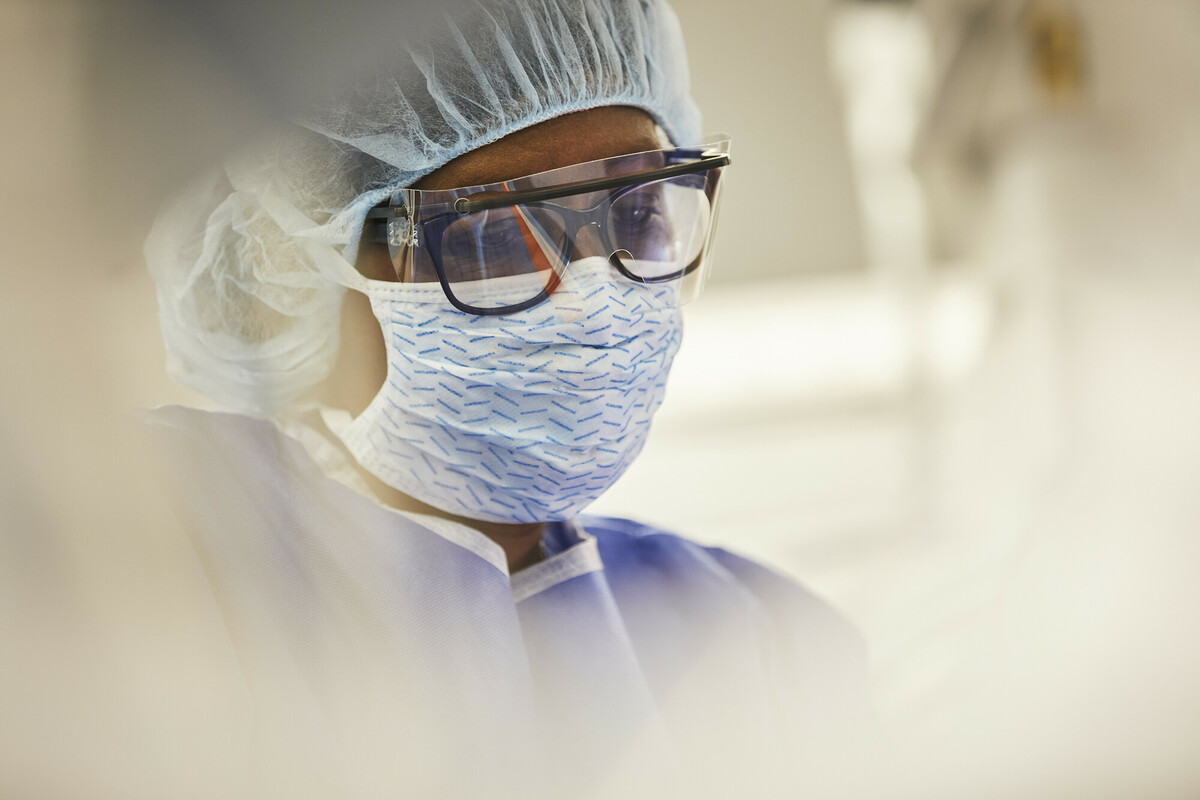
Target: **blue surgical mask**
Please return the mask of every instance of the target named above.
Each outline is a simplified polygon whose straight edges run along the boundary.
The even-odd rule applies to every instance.
[[[367,294],[384,334],[388,360],[387,377],[377,396],[359,416],[333,430],[363,467],[388,485],[444,511],[469,518],[506,523],[554,521],[573,517],[614,483],[642,449],[654,413],[662,403],[668,371],[681,340],[681,315],[668,287],[649,287],[620,279],[605,258],[587,258],[571,264],[568,281],[542,306],[507,316],[471,316],[451,306],[438,284],[399,284],[363,280],[356,287]]]

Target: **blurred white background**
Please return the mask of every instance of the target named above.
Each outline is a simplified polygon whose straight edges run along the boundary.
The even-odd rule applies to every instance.
[[[715,4],[680,4],[692,48],[697,92],[714,124],[734,130],[737,162],[718,239],[718,278],[686,314],[689,327],[664,410],[642,458],[597,507],[634,514],[776,564],[826,595],[860,624],[871,648],[881,718],[890,732],[898,771],[952,796],[1091,797],[1192,797],[1200,790],[1200,593],[1193,575],[1200,552],[1200,200],[1200,2],[958,2],[771,3],[721,26]]]
[[[697,96],[711,129],[733,134],[734,156],[710,287],[686,312],[688,331],[654,435],[638,463],[592,510],[638,518],[766,560],[826,596],[858,624],[869,642],[879,710],[897,772],[928,796],[1194,797],[1200,789],[1200,648],[1194,568],[1200,561],[1200,224],[1200,4],[1192,0],[805,2],[678,0]],[[0,598],[45,600],[35,611],[0,602],[13,641],[76,616],[62,609],[61,586],[112,627],[159,630],[188,617],[200,579],[149,581],[123,558],[172,563],[183,557],[142,522],[166,511],[136,488],[149,467],[107,415],[166,402],[198,402],[165,378],[151,285],[137,252],[160,195],[279,109],[291,84],[245,56],[253,47],[221,37],[222,24],[194,30],[195,16],[136,4],[8,2],[0,4],[4,250],[0,416],[8,532],[0,549]],[[142,660],[147,674],[183,668],[188,654],[152,652]],[[144,582],[115,590],[111,570]],[[0,722],[0,742],[20,739]]]

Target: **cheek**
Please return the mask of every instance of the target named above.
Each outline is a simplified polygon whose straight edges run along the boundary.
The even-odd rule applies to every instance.
[[[357,417],[376,395],[386,379],[386,353],[382,331],[366,296],[351,289],[345,293],[342,309],[339,353],[334,369],[322,388],[321,401],[332,407],[343,409]]]

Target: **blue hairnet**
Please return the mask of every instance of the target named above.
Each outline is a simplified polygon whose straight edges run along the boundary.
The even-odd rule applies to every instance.
[[[459,155],[544,120],[586,108],[626,104],[647,111],[676,145],[700,140],[699,112],[690,96],[687,63],[678,20],[661,0],[491,0],[458,5],[435,15],[437,21],[406,42],[402,37],[386,66],[291,129],[226,164],[222,172],[196,184],[164,207],[146,243],[146,260],[156,284],[170,374],[232,410],[269,415],[283,411],[328,374],[336,357],[344,270],[353,259],[366,211],[399,186],[408,185]]]

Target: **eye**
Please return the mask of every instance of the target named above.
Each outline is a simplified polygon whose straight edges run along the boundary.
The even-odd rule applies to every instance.
[[[506,251],[520,242],[521,234],[508,209],[498,211],[487,211],[466,216],[458,220],[447,229],[443,242],[443,252],[449,256],[461,259],[484,259],[490,261],[503,258]]]
[[[613,208],[612,215],[612,220],[619,230],[627,232],[632,232],[644,230],[653,225],[660,225],[662,214],[656,206],[648,204],[637,204],[625,203]]]
[[[506,248],[520,238],[520,231],[511,219],[488,223],[479,232],[478,236],[480,244],[486,250]]]

